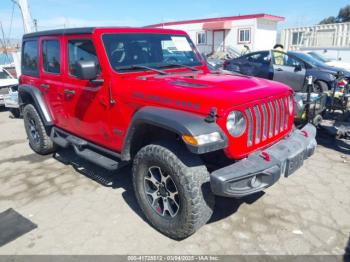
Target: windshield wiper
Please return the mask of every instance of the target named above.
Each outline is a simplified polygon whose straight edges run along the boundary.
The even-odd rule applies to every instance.
[[[129,65],[131,66],[118,67],[115,69],[120,70],[141,69],[145,69],[156,72],[162,75],[166,75],[169,74],[164,71],[154,68],[142,65]]]
[[[180,67],[187,68],[193,71],[200,71],[200,70],[194,67],[185,65],[183,64],[171,63],[167,63],[163,66],[161,67],[168,67],[172,66],[170,67],[176,67],[174,66]]]

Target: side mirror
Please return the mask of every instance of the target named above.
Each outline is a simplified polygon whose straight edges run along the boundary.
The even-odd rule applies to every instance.
[[[295,67],[295,72],[303,71],[302,70],[302,65],[301,64],[297,64]]]
[[[80,60],[82,61],[78,61],[76,65],[76,75],[79,79],[86,80],[93,80],[97,78],[98,74],[98,69],[96,63],[93,61],[88,61]]]

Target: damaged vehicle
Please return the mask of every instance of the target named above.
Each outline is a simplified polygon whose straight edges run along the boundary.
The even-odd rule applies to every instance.
[[[194,233],[211,218],[215,203],[214,195],[238,198],[250,195],[272,186],[282,177],[290,177],[314,153],[316,146],[316,128],[308,123],[301,130],[294,128],[294,107],[293,90],[284,84],[247,76],[210,72],[204,59],[186,33],[178,30],[143,28],[77,28],[37,32],[24,35],[22,47],[22,66],[19,89],[19,101],[30,146],[37,154],[49,154],[56,151],[57,147],[72,148],[77,155],[111,171],[115,171],[126,165],[132,165],[132,182],[137,201],[144,215],[151,225],[167,236],[176,239],[183,239]],[[169,60],[169,53],[176,54],[181,60]]]
[[[224,69],[231,71],[235,71],[246,75],[259,77],[272,80],[283,83],[293,88],[294,92],[305,92],[307,84],[305,80],[307,76],[312,76],[314,80],[314,88],[313,92],[320,93],[325,92],[331,89],[335,80],[335,75],[340,71],[344,71],[345,77],[350,78],[350,73],[339,68],[333,67],[323,63],[309,55],[302,52],[284,52],[276,50],[267,51],[261,51],[248,54],[235,59],[225,61],[224,65]]]

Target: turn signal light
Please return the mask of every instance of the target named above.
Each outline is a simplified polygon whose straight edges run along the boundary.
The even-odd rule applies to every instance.
[[[182,137],[184,141],[185,142],[191,145],[197,146],[198,144],[198,142],[195,137],[188,135],[183,135]]]

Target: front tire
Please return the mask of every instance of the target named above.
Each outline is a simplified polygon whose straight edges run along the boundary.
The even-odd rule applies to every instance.
[[[320,94],[325,92],[329,90],[327,83],[326,83],[322,81],[316,81],[314,84],[314,92],[316,93],[320,93]]]
[[[55,144],[53,143],[51,139],[47,134],[45,127],[37,111],[33,105],[29,104],[24,107],[23,112],[23,116],[25,128],[28,138],[30,147],[37,153],[42,155],[46,155],[55,152],[56,148]]]
[[[144,147],[136,154],[133,165],[133,184],[136,197],[140,207],[149,222],[158,230],[169,237],[175,239],[183,239],[191,235],[208,221],[213,213],[214,203],[214,197],[210,189],[209,180],[209,174],[206,168],[198,157],[192,154],[182,147],[163,144],[152,144]]]

